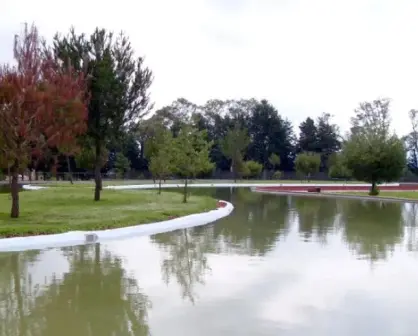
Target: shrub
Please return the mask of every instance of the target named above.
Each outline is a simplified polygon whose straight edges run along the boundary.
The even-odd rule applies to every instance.
[[[261,173],[263,168],[262,164],[259,163],[255,161],[249,161],[245,162],[244,176],[251,178],[258,177]]]
[[[276,170],[272,176],[272,179],[275,180],[279,180],[281,178],[282,174],[282,172],[278,170],[277,171]]]

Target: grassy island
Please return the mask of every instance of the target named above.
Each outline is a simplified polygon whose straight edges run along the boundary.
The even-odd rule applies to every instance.
[[[175,192],[168,192],[158,195],[156,190],[103,190],[103,199],[99,202],[92,201],[92,187],[73,186],[64,188],[54,187],[43,190],[20,192],[20,199],[22,210],[20,218],[10,218],[10,194],[0,194],[0,237],[24,236],[59,233],[77,230],[98,230],[123,227],[166,220],[173,217],[208,211],[216,208],[216,200],[210,197],[202,196],[192,196],[186,204],[182,203],[182,194]]]
[[[378,195],[374,197],[379,198],[396,198],[408,200],[418,201],[418,192],[414,191],[381,191]],[[359,196],[369,196],[368,192],[339,192],[338,194],[344,195]]]

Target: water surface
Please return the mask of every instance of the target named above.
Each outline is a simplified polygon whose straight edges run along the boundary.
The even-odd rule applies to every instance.
[[[417,335],[415,319],[418,308],[418,292],[414,289],[418,281],[416,225],[417,205],[255,194],[243,189],[235,190],[216,190],[216,197],[233,201],[236,209],[231,216],[214,224],[147,237],[137,237],[109,243],[21,253],[0,253],[0,335],[80,336],[169,335],[189,336],[236,335],[333,335]]]

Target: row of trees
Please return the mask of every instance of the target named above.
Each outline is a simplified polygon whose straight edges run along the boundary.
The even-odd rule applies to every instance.
[[[90,36],[76,33],[73,28],[66,36],[57,34],[50,46],[41,39],[35,26],[26,25],[22,34],[15,38],[14,51],[15,65],[3,65],[0,72],[0,167],[11,176],[12,208],[11,217],[19,217],[18,174],[28,170],[56,172],[66,170],[71,181],[72,171],[82,169],[94,172],[95,185],[94,200],[99,201],[102,188],[102,173],[115,167],[122,174],[131,168],[151,172],[155,179],[163,180],[173,174],[185,178],[185,201],[187,201],[187,180],[192,177],[210,175],[214,169],[231,171],[235,178],[259,176],[264,169],[275,170],[274,178],[279,178],[282,171],[296,170],[308,178],[318,171],[328,171],[334,177],[353,177],[373,184],[398,178],[405,164],[405,155],[402,141],[389,131],[389,99],[383,99],[361,104],[355,115],[351,132],[343,138],[327,113],[315,120],[308,118],[301,124],[299,138],[294,135],[292,125],[267,100],[211,100],[201,107],[182,98],[148,116],[152,109],[149,92],[153,79],[152,71],[145,66],[143,57],[136,58],[127,37],[122,34],[117,35],[98,28]],[[418,138],[408,137],[408,142],[413,150],[412,139]]]
[[[308,179],[323,167],[328,167],[330,176],[336,178],[350,178],[371,183],[371,194],[378,194],[377,186],[379,183],[395,181],[401,177],[407,165],[404,139],[400,139],[390,128],[390,99],[383,98],[368,102],[361,103],[356,110],[351,122],[352,126],[350,131],[341,141],[336,139],[335,127],[329,127],[329,117],[325,115],[318,119],[318,128],[314,127],[315,123],[309,118],[301,127],[302,134],[299,139],[298,152],[295,156],[294,165],[297,172]],[[266,165],[274,169],[283,167],[283,160],[287,166],[291,152],[281,152],[279,148],[270,147],[274,142],[264,139],[264,147],[260,147],[255,151],[257,159],[249,160],[248,152],[255,143],[253,134],[249,134],[251,129],[236,120],[218,141],[207,142],[203,137],[201,141],[206,144],[203,156],[207,159],[208,152],[211,147],[210,155],[217,151],[228,160],[229,168],[234,174],[236,178],[244,176],[257,176]],[[161,128],[166,135],[164,141],[160,139],[154,140],[152,148],[160,148],[163,153],[162,157],[168,158],[167,148],[169,148],[170,137],[181,137],[182,131],[185,126],[199,130],[199,123],[203,120],[196,112],[191,113],[191,120],[185,114],[169,124],[166,119],[166,115],[159,111],[147,122],[147,130]],[[151,160],[151,172],[156,176],[166,178],[171,172],[166,164],[163,168],[155,164],[153,155],[146,154]],[[189,177],[208,170],[212,166],[205,162],[194,167],[189,162],[185,161],[192,171],[187,172]],[[255,102],[253,114],[263,106],[269,106],[265,100],[259,104]],[[280,169],[274,175],[275,179],[280,177]],[[147,149],[147,141],[143,141],[143,146]],[[207,124],[200,127],[210,130]],[[187,171],[185,166],[179,173]],[[201,134],[208,134],[203,129]],[[175,156],[182,157],[177,152]],[[274,133],[279,137],[281,133]],[[185,148],[185,141],[181,146]]]
[[[151,108],[148,91],[153,79],[152,73],[144,64],[143,58],[135,58],[132,48],[127,38],[122,34],[116,36],[104,30],[96,29],[91,36],[76,33],[72,29],[67,36],[56,35],[51,46],[44,42],[39,35],[36,27],[26,25],[21,35],[15,37],[14,50],[15,65],[6,64],[1,67],[0,76],[0,144],[1,166],[11,175],[11,186],[12,202],[11,217],[19,217],[18,174],[27,169],[42,170],[46,167],[56,172],[58,157],[65,157],[71,174],[70,159],[76,158],[80,165],[94,168],[95,186],[94,200],[99,201],[102,187],[101,169],[108,160],[108,149],[121,141],[124,135],[136,126],[138,122]]]

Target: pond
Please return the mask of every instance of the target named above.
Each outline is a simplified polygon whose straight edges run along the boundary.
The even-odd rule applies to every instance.
[[[232,201],[236,208],[231,216],[214,224],[147,237],[138,237],[102,244],[16,253],[0,253],[0,335],[78,336],[173,335],[185,336],[240,335],[340,336],[363,335],[416,335],[416,312],[418,308],[418,272],[417,205],[257,194],[244,189],[214,191],[217,197]]]

